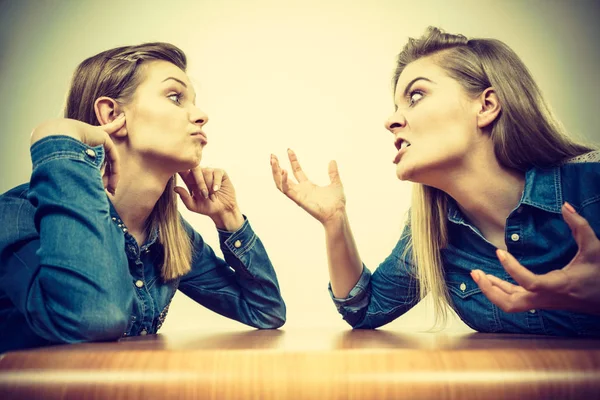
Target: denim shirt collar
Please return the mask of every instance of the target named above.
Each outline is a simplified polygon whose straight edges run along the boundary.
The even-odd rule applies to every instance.
[[[538,208],[545,211],[560,214],[563,201],[560,171],[560,167],[556,167],[547,169],[539,169],[534,167],[528,170],[525,175],[525,182],[523,194],[517,208],[523,204]],[[458,224],[466,224],[465,218],[454,200],[450,198],[448,204],[448,220]]]
[[[107,198],[109,205],[109,210],[112,222],[121,230],[122,230],[125,236],[126,242],[131,239],[131,240],[135,241],[131,235],[128,235],[128,230],[123,222],[111,201]],[[158,227],[153,227],[150,232],[145,242],[140,250],[145,250],[151,246],[157,241],[158,237],[159,231]]]

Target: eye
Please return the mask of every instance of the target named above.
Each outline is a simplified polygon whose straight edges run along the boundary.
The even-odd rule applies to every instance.
[[[177,104],[181,104],[181,98],[183,97],[181,93],[174,93],[167,96],[167,97]]]
[[[422,91],[418,90],[414,90],[409,93],[408,98],[408,102],[409,106],[413,106],[424,97],[424,93]]]

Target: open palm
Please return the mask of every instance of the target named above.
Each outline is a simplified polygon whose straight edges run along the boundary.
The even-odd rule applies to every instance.
[[[319,221],[324,224],[331,219],[338,213],[344,210],[346,201],[336,162],[332,160],[329,164],[329,170],[330,184],[326,186],[320,186],[316,185],[307,178],[301,167],[295,154],[292,150],[288,150],[288,155],[294,176],[297,181],[297,183],[290,179],[286,170],[281,168],[277,156],[271,155],[271,163],[273,178],[276,185],[279,190]]]

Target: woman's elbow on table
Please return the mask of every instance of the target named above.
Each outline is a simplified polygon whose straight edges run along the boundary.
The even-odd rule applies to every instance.
[[[127,330],[129,322],[129,314],[123,304],[108,302],[102,305],[97,302],[89,302],[90,304],[72,309],[68,309],[46,305],[45,312],[29,313],[28,323],[37,334],[52,342],[59,343],[72,343],[102,341],[110,341],[119,339]]]
[[[248,324],[258,329],[277,329],[281,327],[285,324],[286,320],[286,308],[285,304],[282,304],[273,311],[269,313],[258,311],[252,313],[251,318]]]

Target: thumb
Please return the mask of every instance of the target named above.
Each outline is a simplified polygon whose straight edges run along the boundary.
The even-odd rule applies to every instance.
[[[329,163],[328,168],[328,172],[330,179],[331,183],[336,184],[341,184],[341,180],[339,174],[337,164],[335,160],[331,160]]]

